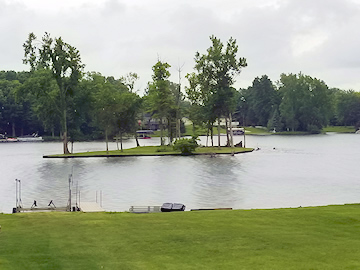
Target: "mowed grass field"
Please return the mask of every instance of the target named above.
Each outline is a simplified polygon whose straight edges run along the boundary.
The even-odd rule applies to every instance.
[[[270,210],[196,211],[143,214],[119,213],[38,213],[0,214],[0,269],[184,269],[360,269],[360,205],[345,205],[308,208],[278,209]]]

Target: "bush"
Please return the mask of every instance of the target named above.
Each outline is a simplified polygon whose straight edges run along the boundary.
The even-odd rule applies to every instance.
[[[184,155],[189,155],[193,153],[198,146],[197,139],[196,137],[192,137],[191,139],[184,138],[176,140],[173,147],[175,151],[182,151],[180,152]]]
[[[309,124],[307,127],[308,132],[312,134],[317,134],[321,133],[321,130],[318,126]]]

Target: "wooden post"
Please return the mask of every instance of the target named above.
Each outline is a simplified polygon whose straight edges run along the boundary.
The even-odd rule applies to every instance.
[[[18,204],[18,179],[15,179],[16,183],[16,210],[17,212]]]
[[[70,173],[69,178],[69,202],[67,203],[69,203],[68,207],[68,211],[72,212],[71,211],[71,182],[72,178],[71,180],[72,175]]]

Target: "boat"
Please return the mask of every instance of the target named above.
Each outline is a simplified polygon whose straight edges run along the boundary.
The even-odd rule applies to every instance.
[[[0,134],[0,142],[15,142],[19,141],[15,138],[9,137],[4,136],[6,135]]]
[[[42,142],[43,140],[43,138],[36,133],[35,133],[31,135],[28,135],[17,137],[17,141],[20,142]]]
[[[1,134],[0,135],[0,142],[7,142],[7,139],[5,135]]]
[[[232,128],[233,135],[243,135],[245,131],[244,128]]]
[[[154,133],[153,130],[138,130],[137,132],[136,130],[137,136],[137,138],[142,139],[151,139],[151,136],[150,135]]]

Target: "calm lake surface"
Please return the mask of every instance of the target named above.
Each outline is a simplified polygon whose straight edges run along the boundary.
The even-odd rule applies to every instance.
[[[328,133],[324,135],[292,136],[246,136],[246,146],[261,149],[251,153],[234,155],[220,155],[214,158],[207,156],[183,157],[129,157],[107,158],[55,159],[44,159],[42,155],[61,153],[62,149],[61,143],[0,143],[0,151],[2,159],[0,166],[0,212],[10,213],[15,205],[15,179],[20,179],[22,184],[22,201],[24,207],[30,207],[33,200],[37,200],[39,206],[46,206],[52,199],[57,206],[66,206],[68,198],[68,176],[72,173],[74,177],[74,184],[72,188],[75,192],[77,183],[81,194],[81,201],[95,201],[98,191],[98,202],[102,191],[102,207],[108,211],[127,211],[131,205],[161,205],[165,202],[177,202],[185,204],[188,210],[192,208],[231,207],[237,209],[291,207],[352,203],[360,202],[360,135]],[[74,152],[105,150],[105,143],[101,142],[74,143]],[[159,145],[159,137],[140,141],[141,145]],[[135,140],[129,140],[124,143],[125,148],[135,147]],[[244,138],[241,136],[235,136],[235,144]],[[110,150],[116,150],[116,143],[110,143]],[[201,143],[205,144],[207,138],[203,137]],[[224,145],[226,137],[221,137]]]

